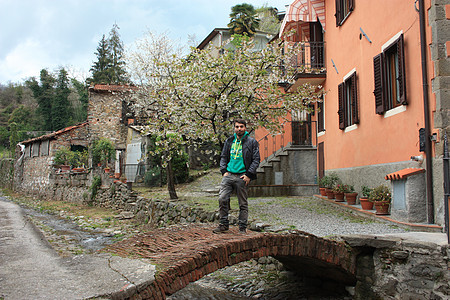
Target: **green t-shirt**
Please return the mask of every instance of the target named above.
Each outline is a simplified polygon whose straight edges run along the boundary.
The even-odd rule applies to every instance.
[[[242,149],[242,144],[241,140],[238,139],[236,133],[232,144],[230,152],[230,160],[227,166],[227,171],[233,173],[245,173],[246,169],[244,163]],[[242,138],[249,134],[247,131]]]

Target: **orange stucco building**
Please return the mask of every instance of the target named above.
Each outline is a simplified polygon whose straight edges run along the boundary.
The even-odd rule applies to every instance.
[[[363,185],[371,187],[381,184],[390,184],[385,175],[408,168],[425,168],[427,174],[423,175],[423,188],[419,187],[414,193],[423,193],[422,201],[426,203],[425,222],[444,224],[443,138],[450,125],[449,116],[450,100],[448,94],[450,66],[449,61],[450,46],[447,40],[449,35],[450,3],[444,0],[403,0],[399,1],[385,0],[370,1],[362,0],[294,0],[287,9],[279,36],[287,42],[304,42],[306,51],[302,60],[296,62],[327,69],[320,74],[301,74],[297,79],[297,84],[306,81],[323,86],[326,93],[322,103],[315,106],[315,113],[302,119],[312,127],[311,146],[317,148],[318,176],[332,172],[337,173],[343,182],[353,185],[359,193]],[[420,3],[424,6],[423,33],[421,27]],[[272,149],[283,145],[278,142],[265,141]],[[283,38],[283,34],[292,29],[296,32],[288,38]],[[257,131],[257,139],[265,135],[262,131]],[[267,156],[261,143],[263,158]],[[295,84],[285,90],[295,88]]]

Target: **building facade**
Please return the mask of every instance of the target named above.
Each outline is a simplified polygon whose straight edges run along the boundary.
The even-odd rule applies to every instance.
[[[315,113],[308,117],[316,126],[317,140],[311,144],[317,148],[318,176],[333,172],[337,173],[344,183],[352,184],[360,192],[363,185],[373,187],[382,184],[390,185],[387,175],[409,168],[425,169],[425,174],[418,180],[423,182],[423,189],[414,192],[421,194],[417,198],[426,203],[424,222],[444,224],[443,157],[443,137],[449,130],[450,102],[449,93],[449,36],[450,2],[445,0],[403,1],[380,0],[376,1],[346,0],[296,0],[289,5],[279,36],[286,43],[300,43],[308,46],[309,52],[305,51],[303,57],[297,58],[296,63],[323,66],[326,70],[323,75],[299,74],[295,84],[287,88],[287,92],[306,81],[322,86],[326,94],[322,103],[315,104]],[[423,3],[424,10],[422,32],[420,7]],[[286,37],[285,33],[294,29],[293,33]]]

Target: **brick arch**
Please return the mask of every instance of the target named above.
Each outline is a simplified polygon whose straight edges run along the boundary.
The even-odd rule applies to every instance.
[[[113,298],[130,299],[165,299],[166,295],[170,295],[216,270],[242,262],[266,256],[272,256],[284,263],[300,270],[304,269],[310,276],[315,274],[320,277],[330,277],[334,280],[346,284],[355,284],[356,253],[344,243],[321,238],[302,232],[296,231],[281,234],[249,232],[245,235],[239,235],[236,228],[232,228],[229,233],[219,234],[212,234],[210,226],[195,225],[191,226],[158,229],[109,246],[106,251],[128,257],[135,255],[149,259],[160,268],[154,281],[135,288],[133,296],[128,292],[122,294],[118,292]]]

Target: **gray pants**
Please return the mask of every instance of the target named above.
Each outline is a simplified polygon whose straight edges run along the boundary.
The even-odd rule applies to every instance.
[[[227,226],[229,225],[228,217],[230,206],[230,196],[234,189],[235,190],[238,198],[240,212],[239,213],[239,219],[238,223],[240,228],[247,228],[248,212],[248,203],[247,199],[248,195],[248,186],[246,185],[244,180],[240,178],[243,174],[232,174],[228,173],[230,174],[222,177],[221,185],[219,195],[219,210],[220,224]]]

